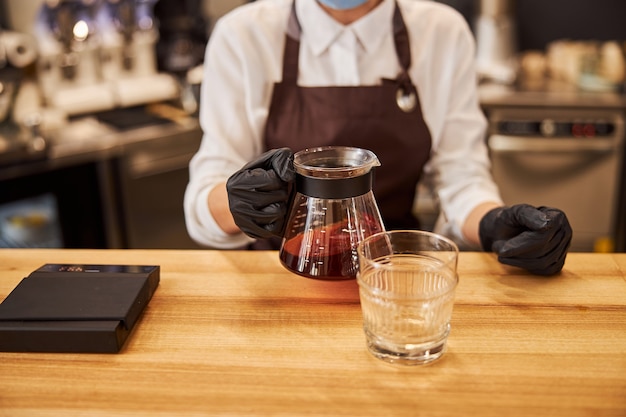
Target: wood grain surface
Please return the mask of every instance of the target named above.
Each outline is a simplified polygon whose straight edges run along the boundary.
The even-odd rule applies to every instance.
[[[462,252],[459,261],[460,282],[457,290],[448,350],[440,361],[420,368],[386,364],[366,352],[357,287],[355,280],[334,282],[311,280],[290,273],[281,266],[276,252],[133,250],[75,250],[1,249],[0,254],[0,300],[4,299],[23,277],[45,263],[161,264],[161,284],[120,354],[0,353],[0,416],[430,416],[534,416],[626,416],[626,254],[569,254],[563,273],[554,277],[538,277],[498,263],[493,254]]]

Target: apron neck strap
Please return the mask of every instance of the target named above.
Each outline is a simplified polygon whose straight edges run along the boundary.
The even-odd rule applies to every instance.
[[[292,3],[291,11],[287,26],[286,35],[286,39],[283,62],[283,82],[297,84],[297,79],[299,64],[299,53],[300,39],[302,30],[296,13],[295,0]],[[402,69],[402,77],[408,77],[408,70],[411,64],[411,57],[408,32],[398,5],[394,0],[395,6],[393,20],[394,41],[397,55]]]

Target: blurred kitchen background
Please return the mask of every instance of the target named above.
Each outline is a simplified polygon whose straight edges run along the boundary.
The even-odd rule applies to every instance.
[[[182,209],[188,162],[199,146],[201,134],[197,119],[198,91],[202,76],[203,51],[216,19],[245,0],[0,0],[0,247],[141,248],[198,248],[187,236]],[[622,0],[571,0],[564,2],[540,0],[439,0],[457,9],[466,19],[476,37],[481,103],[490,124],[486,139],[492,156],[494,174],[507,203],[525,202],[565,209],[574,229],[573,251],[626,251],[626,167],[624,161],[626,102],[625,60],[626,52],[626,3]],[[425,192],[416,202],[415,211],[427,227],[431,227],[438,213],[436,201]]]

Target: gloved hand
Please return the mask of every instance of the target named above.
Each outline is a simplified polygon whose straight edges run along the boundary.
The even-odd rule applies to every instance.
[[[268,151],[246,165],[229,178],[226,185],[230,210],[238,227],[249,236],[255,238],[268,238],[274,236],[282,236],[290,197],[291,185],[295,178],[295,172],[293,168],[292,151],[287,148],[281,148]]]
[[[498,255],[498,260],[502,263],[523,268],[535,274],[542,275],[551,275],[560,271],[563,267],[572,236],[572,230],[565,213],[558,209],[546,207],[534,207],[527,204],[521,204],[508,207],[499,207],[488,212],[480,221],[479,232],[481,243],[484,250],[493,251]]]

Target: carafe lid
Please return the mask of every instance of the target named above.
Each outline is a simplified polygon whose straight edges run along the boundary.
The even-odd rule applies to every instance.
[[[373,177],[372,168],[381,165],[374,153],[368,150],[352,147],[327,146],[307,149],[294,154],[294,168],[296,172],[296,190],[305,195],[316,198],[331,199],[337,199],[350,198],[366,194],[372,189]]]
[[[364,149],[354,147],[334,146],[325,146],[305,149],[294,154],[294,168],[297,173],[309,177],[335,179],[340,179],[356,177],[364,175],[370,172],[373,167],[381,166],[376,155],[371,151]]]

